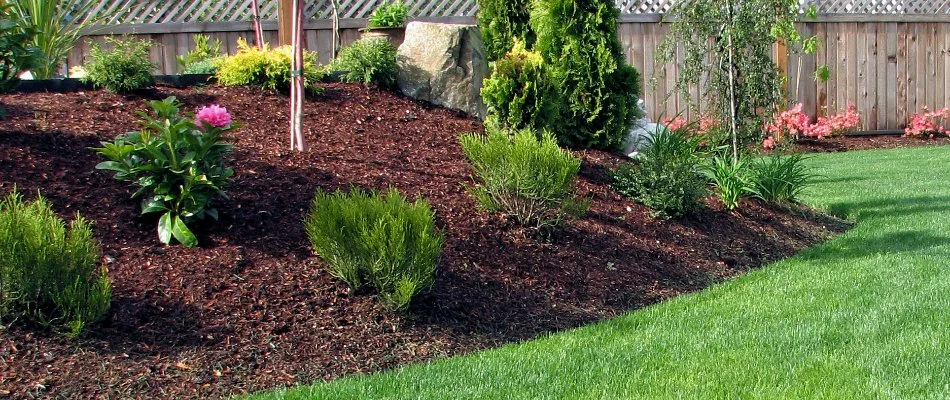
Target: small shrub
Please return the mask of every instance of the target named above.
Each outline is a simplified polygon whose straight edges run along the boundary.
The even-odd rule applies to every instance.
[[[217,73],[218,69],[218,59],[209,59],[191,63],[181,72],[184,74],[206,74],[213,75]]]
[[[368,27],[373,28],[391,28],[404,26],[408,15],[408,7],[400,1],[387,2],[379,5],[369,17]]]
[[[933,138],[938,135],[946,135],[950,136],[950,129],[946,129],[941,122],[950,117],[950,107],[946,107],[942,109],[933,111],[928,111],[927,107],[924,107],[923,112],[913,114],[905,129],[904,137]]]
[[[499,60],[514,47],[516,38],[521,40],[527,49],[533,48],[535,41],[535,34],[529,24],[532,1],[528,0],[477,0],[479,8],[477,19],[477,23],[485,45],[488,61],[494,61]]]
[[[481,184],[470,189],[472,194],[484,208],[494,211],[500,211],[512,216],[523,226],[540,228],[556,226],[567,217],[576,217],[585,213],[589,203],[585,200],[578,200],[572,188],[573,182],[579,172],[581,161],[569,152],[559,148],[553,136],[547,132],[540,134],[528,129],[515,131],[512,138],[505,130],[488,128],[487,135],[467,134],[460,137],[462,148],[475,172],[482,180]]]
[[[723,202],[727,209],[735,209],[738,205],[741,198],[746,196],[752,192],[752,187],[749,181],[748,175],[749,165],[746,159],[741,156],[736,162],[731,155],[719,154],[709,159],[709,163],[707,166],[706,173],[717,193],[719,197]]]
[[[234,55],[218,59],[217,63],[218,69],[216,76],[218,83],[225,86],[257,86],[264,89],[288,91],[290,86],[292,55],[292,50],[290,46],[282,46],[272,50],[265,44],[262,50],[250,45],[241,37],[237,42],[238,52]],[[313,94],[322,92],[322,88],[318,83],[324,78],[324,70],[318,66],[317,55],[312,52],[304,52],[304,79],[305,90]]]
[[[118,136],[114,142],[102,142],[103,147],[94,149],[108,160],[97,165],[97,169],[115,171],[115,178],[129,182],[139,187],[132,197],[141,199],[142,214],[159,213],[158,235],[162,243],[169,244],[173,237],[187,247],[197,246],[197,239],[187,224],[209,217],[216,220],[218,216],[217,209],[208,206],[215,197],[227,197],[223,191],[234,171],[222,165],[231,148],[223,134],[238,127],[224,108],[214,105],[200,109],[194,119],[181,116],[176,98],[171,96],[162,101],[151,101],[150,105],[155,115],[151,117],[143,113],[142,130]]]
[[[397,65],[397,48],[384,38],[368,38],[355,41],[351,45],[341,49],[337,59],[331,64],[331,69],[335,71],[346,71],[341,80],[348,82],[362,83],[366,85],[374,83],[380,86],[391,88],[396,85]]]
[[[197,70],[206,71],[211,70],[211,74],[217,69],[214,65],[214,60],[222,55],[220,50],[221,44],[219,39],[211,41],[209,35],[200,34],[196,34],[192,37],[195,43],[195,48],[184,55],[177,55],[177,60],[184,73],[208,73],[210,72],[187,72],[193,70]]]
[[[701,159],[699,155],[699,142],[682,131],[662,129],[651,139],[651,145],[642,151],[639,164],[625,164],[613,172],[613,187],[620,193],[651,208],[653,216],[666,217],[677,217],[692,214],[702,206],[701,200],[707,193],[706,186],[707,182],[701,170]]]
[[[21,319],[43,326],[65,331],[70,336],[77,336],[92,323],[100,319],[108,310],[111,299],[111,283],[104,269],[97,264],[100,256],[98,245],[92,235],[91,225],[78,214],[67,228],[63,220],[56,215],[42,196],[26,204],[15,191],[0,200],[0,320],[9,321]]]
[[[534,49],[540,52],[546,62],[548,75],[554,82],[560,95],[558,113],[550,127],[561,144],[573,148],[618,149],[623,143],[635,119],[641,115],[637,103],[640,92],[640,74],[632,67],[627,65],[617,33],[619,10],[613,0],[537,0],[529,22],[538,36]]]
[[[492,71],[490,76],[484,80],[481,95],[488,109],[486,120],[489,124],[496,124],[500,127],[516,130],[527,128],[542,130],[549,124],[556,111],[558,97],[554,86],[544,72],[544,61],[539,53],[526,50],[522,42],[516,41],[513,49],[502,58],[492,63]]]
[[[752,163],[751,174],[752,194],[770,203],[784,203],[795,202],[803,189],[809,184],[813,177],[803,162],[805,159],[801,154],[783,155],[777,152],[771,156],[762,158]]]
[[[25,21],[16,17],[11,9],[12,5],[0,1],[0,92],[11,89],[18,79],[18,74],[22,71],[31,69],[41,65],[44,57],[40,49],[31,43],[36,33],[33,28]]]
[[[127,38],[117,39],[107,36],[106,41],[114,45],[113,51],[106,51],[101,48],[98,43],[94,43],[90,51],[91,62],[86,63],[84,67],[87,73],[83,80],[114,93],[124,93],[145,88],[154,84],[152,73],[154,66],[149,60],[149,54],[150,42]]]
[[[443,235],[436,230],[433,211],[423,198],[410,203],[393,188],[381,195],[353,188],[349,193],[340,191],[330,194],[321,191],[317,192],[305,222],[307,233],[315,251],[327,264],[328,273],[356,289],[367,283],[376,289],[383,305],[393,311],[404,311],[414,296],[431,287],[434,281],[437,264],[444,240]]]

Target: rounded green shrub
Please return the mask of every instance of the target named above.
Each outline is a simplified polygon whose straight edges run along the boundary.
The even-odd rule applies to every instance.
[[[534,47],[544,58],[549,74],[561,95],[559,113],[550,127],[561,144],[574,148],[616,149],[622,144],[632,123],[641,114],[637,104],[640,93],[640,74],[632,67],[627,65],[617,33],[619,12],[613,0],[538,0],[531,17],[531,25],[538,37]]]
[[[522,41],[516,41],[513,48],[502,58],[492,63],[491,75],[483,81],[481,94],[488,111],[486,118],[487,124],[515,130],[529,128],[541,131],[547,127],[557,112],[557,97],[556,88],[544,73],[544,60],[538,52],[526,50]]]
[[[356,289],[368,283],[375,288],[383,305],[391,311],[404,311],[416,295],[432,286],[445,237],[436,229],[434,214],[427,202],[421,198],[410,204],[395,188],[381,194],[353,188],[349,193],[339,191],[332,193],[317,191],[305,223],[306,230],[315,251],[327,264],[327,272]]]
[[[15,191],[0,200],[0,320],[7,321],[25,320],[46,327],[52,327],[73,336],[80,334],[89,325],[104,316],[109,307],[111,299],[111,283],[104,268],[99,266],[100,249],[93,238],[90,224],[79,215],[67,227],[42,196],[26,204]]]
[[[368,84],[374,83],[380,86],[391,88],[396,86],[397,64],[397,48],[385,38],[368,38],[356,41],[341,50],[337,58],[331,65],[331,70],[346,72],[342,77],[342,81]]]
[[[483,182],[470,190],[484,209],[503,212],[514,217],[521,225],[538,229],[556,226],[567,217],[578,217],[586,211],[588,204],[587,200],[578,200],[573,189],[573,183],[580,169],[581,160],[569,152],[560,148],[551,134],[547,132],[537,132],[527,129],[516,131],[511,135],[505,130],[488,127],[487,134],[467,134],[460,137],[462,148],[475,172]]]
[[[263,89],[287,91],[290,87],[291,77],[292,51],[291,46],[282,46],[275,49],[271,49],[265,45],[263,49],[248,45],[244,38],[239,38],[237,44],[238,52],[233,55],[217,59],[217,68],[216,77],[219,84],[226,86],[256,86]],[[313,94],[322,92],[322,87],[318,84],[324,77],[324,70],[319,67],[316,53],[304,51],[304,89]]]
[[[627,163],[613,171],[613,188],[622,194],[645,205],[653,210],[651,215],[665,218],[685,216],[693,213],[701,208],[703,198],[708,192],[707,185],[708,181],[704,174],[699,142],[684,131],[662,129],[652,138],[650,146],[641,152],[639,164]]]
[[[104,50],[97,44],[93,44],[90,53],[91,61],[85,64],[86,75],[83,80],[114,93],[125,93],[146,88],[154,84],[152,72],[155,65],[149,61],[150,41],[125,37],[118,39],[107,36],[106,41],[115,47],[111,50]]]
[[[477,23],[485,45],[488,61],[495,61],[500,59],[513,48],[516,39],[520,39],[528,49],[533,47],[535,40],[535,34],[529,24],[532,0],[478,0],[479,11],[477,17]]]

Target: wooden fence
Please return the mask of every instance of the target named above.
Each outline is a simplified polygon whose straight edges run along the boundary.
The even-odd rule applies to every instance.
[[[849,14],[822,15],[816,22],[799,23],[799,29],[806,35],[818,35],[822,44],[817,54],[805,56],[801,61],[793,54],[788,57],[789,100],[803,102],[805,111],[811,115],[825,115],[842,111],[849,104],[855,104],[862,115],[861,130],[893,130],[903,128],[910,115],[926,107],[933,109],[950,106],[950,33],[950,1],[940,2],[901,0],[846,1],[824,0],[820,6],[840,12],[849,6]],[[690,98],[699,98],[698,88],[686,96],[670,92],[678,72],[677,63],[656,66],[653,61],[657,46],[669,33],[669,25],[660,22],[661,14],[622,14],[618,30],[629,63],[642,72],[648,82],[655,76],[655,85],[646,84],[644,98],[648,112],[656,119],[681,113],[691,119],[699,117],[686,109]],[[235,52],[237,37],[253,38],[249,21],[223,22],[147,23],[110,26],[97,32],[89,32],[68,58],[69,65],[79,65],[88,53],[91,42],[103,42],[105,35],[130,34],[154,41],[150,57],[157,66],[156,73],[173,74],[179,70],[175,57],[193,48],[193,33],[204,33],[221,40],[229,53]],[[306,47],[318,53],[322,63],[330,61],[330,21],[316,20],[306,24]],[[666,10],[671,0],[618,1],[628,12]],[[344,45],[354,41],[367,21],[363,18],[343,18],[341,22],[341,38]],[[474,23],[472,16],[427,16],[412,19],[454,23]],[[265,40],[274,43],[278,37],[276,21],[264,21]],[[823,64],[829,68],[830,78],[826,83],[814,80],[815,70]],[[921,4],[931,13],[927,15],[904,15],[923,10]],[[435,3],[462,3],[444,0]]]

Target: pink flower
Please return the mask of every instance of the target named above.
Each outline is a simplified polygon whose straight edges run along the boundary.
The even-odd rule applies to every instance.
[[[945,131],[943,127],[938,125],[938,121],[950,117],[950,107],[928,113],[927,107],[924,107],[922,113],[912,115],[910,121],[905,129],[905,136],[910,137],[933,137],[934,134]]]
[[[766,149],[770,150],[775,148],[775,142],[772,136],[770,136],[765,139],[764,140],[762,144],[763,148]]]
[[[682,117],[677,117],[673,118],[666,118],[661,121],[669,130],[673,131],[677,131],[683,128],[687,125],[687,120]]]
[[[213,104],[212,105],[201,107],[196,114],[196,124],[203,127],[203,123],[210,125],[217,128],[224,128],[230,126],[232,121],[231,117],[226,108]]]

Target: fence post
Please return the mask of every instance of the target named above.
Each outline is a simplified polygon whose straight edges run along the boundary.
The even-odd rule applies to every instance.
[[[278,5],[278,46],[291,45],[293,34],[292,25],[294,20],[293,17],[293,0],[279,0]]]

